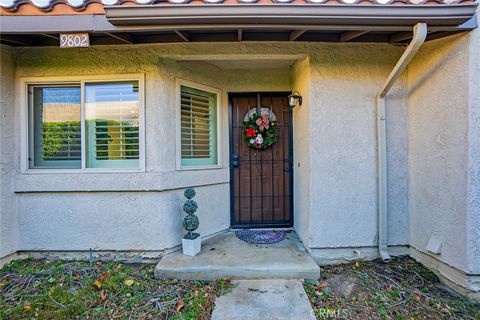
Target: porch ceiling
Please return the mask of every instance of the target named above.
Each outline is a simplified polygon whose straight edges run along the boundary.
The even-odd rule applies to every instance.
[[[65,14],[55,11],[56,6],[52,6],[52,11],[34,15],[25,15],[20,6],[13,13],[3,8],[0,24],[0,43],[16,46],[58,46],[59,33],[74,32],[89,32],[91,45],[149,44],[154,43],[197,42],[283,41],[362,42],[384,42],[397,43],[408,42],[412,37],[412,26],[419,22],[427,22],[429,34],[426,41],[477,28],[475,12],[477,3],[469,1],[450,4],[401,4],[381,5],[372,3],[366,4],[330,4],[331,2],[316,4],[311,3],[267,4],[261,1],[257,3],[226,4],[182,4],[114,5],[102,7],[103,13],[89,13],[87,6],[79,14]]]

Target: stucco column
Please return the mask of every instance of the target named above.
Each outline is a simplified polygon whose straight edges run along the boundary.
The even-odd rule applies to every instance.
[[[6,261],[8,256],[16,251],[18,246],[18,224],[16,204],[13,192],[13,179],[15,172],[15,155],[14,151],[15,137],[15,69],[16,67],[13,48],[1,45],[0,48],[0,266]]]

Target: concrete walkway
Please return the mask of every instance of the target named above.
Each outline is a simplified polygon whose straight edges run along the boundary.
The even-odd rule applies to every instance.
[[[303,320],[315,319],[313,311],[302,284],[299,280],[240,280],[232,282],[237,285],[233,291],[221,297],[217,298],[212,316],[212,320]]]
[[[164,256],[156,266],[155,273],[155,278],[169,278],[199,280],[213,280],[226,277],[236,280],[247,279],[310,279],[317,280],[320,275],[320,268],[304,248],[294,232],[289,232],[286,239],[276,244],[263,245],[249,244],[238,239],[233,232],[227,232],[210,239],[202,244],[202,249],[200,254],[194,257],[185,256],[179,251]]]

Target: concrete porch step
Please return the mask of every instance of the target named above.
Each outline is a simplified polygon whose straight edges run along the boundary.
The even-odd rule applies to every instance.
[[[302,320],[315,319],[315,315],[306,293],[300,280],[267,279],[269,280],[238,280],[233,282],[236,286],[232,291],[223,296],[216,298],[215,307],[212,314],[212,320],[256,320],[260,319],[291,320]]]
[[[226,277],[233,279],[302,279],[317,280],[320,275],[320,268],[305,249],[293,231],[288,233],[287,238],[279,243],[267,245],[248,244],[238,239],[233,232],[227,232],[212,238],[203,243],[201,253],[194,257],[185,256],[178,250],[163,257],[155,268],[155,278],[169,278],[199,280],[213,280]]]

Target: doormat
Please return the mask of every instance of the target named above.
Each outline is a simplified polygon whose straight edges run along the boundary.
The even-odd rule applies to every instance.
[[[287,233],[283,231],[263,230],[238,230],[234,233],[239,239],[252,244],[271,244],[279,242],[285,239]]]

